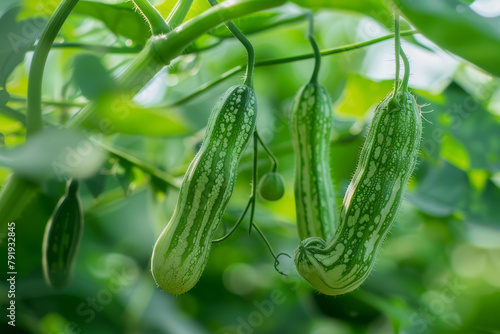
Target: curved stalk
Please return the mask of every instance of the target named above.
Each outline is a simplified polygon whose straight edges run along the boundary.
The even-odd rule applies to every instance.
[[[402,90],[404,91],[408,91],[408,87],[410,74],[410,65],[409,60],[406,55],[403,49],[401,47],[401,58],[403,59],[404,67],[405,65],[405,70],[403,80],[401,86]]]
[[[400,21],[399,14],[395,11],[394,31],[395,47],[395,61],[396,69],[394,87],[394,94],[393,96],[394,98],[399,85],[400,75],[400,51],[401,47],[400,34]]]
[[[170,107],[179,106],[188,102],[214,87],[220,83],[240,72],[244,69],[244,66],[239,65],[225,72],[220,76],[202,85],[196,90],[190,94],[168,105]],[[321,56],[327,56],[355,50],[379,43],[390,39],[394,37],[394,34],[390,34],[381,37],[366,41],[333,48],[326,49],[321,51]],[[260,67],[284,64],[309,59],[314,58],[314,53],[310,53],[299,55],[262,61],[258,61],[255,63],[255,67]],[[409,36],[419,33],[415,30],[408,30],[400,33],[401,36]]]
[[[318,78],[319,72],[321,65],[321,52],[317,43],[314,37],[314,17],[313,13],[309,13],[308,16],[309,23],[307,37],[310,43],[313,50],[314,59],[315,59],[314,67],[312,75],[310,81],[310,83],[318,83]]]
[[[132,1],[138,9],[150,27],[152,35],[159,35],[168,33],[171,29],[165,21],[161,15],[148,0],[132,0]]]
[[[255,52],[253,47],[249,40],[245,37],[232,21],[226,22],[226,26],[235,37],[242,43],[245,48],[247,52],[247,63],[244,84],[252,88],[253,88],[253,74],[255,63]],[[211,5],[214,6],[218,4],[217,0],[208,0]]]
[[[34,52],[30,68],[28,80],[26,121],[27,125],[26,130],[26,135],[28,139],[34,134],[43,129],[41,99],[42,83],[44,70],[47,58],[53,42],[63,24],[78,1],[79,0],[62,0],[49,20],[42,33],[40,38],[37,43]]]
[[[173,29],[182,24],[193,3],[193,0],[180,0],[178,1],[177,1],[172,11],[167,18],[167,24]]]

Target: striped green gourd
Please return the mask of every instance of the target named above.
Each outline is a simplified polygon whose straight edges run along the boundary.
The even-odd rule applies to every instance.
[[[189,166],[182,183],[177,203],[172,217],[155,244],[152,256],[152,273],[157,284],[164,290],[173,294],[182,294],[191,289],[199,280],[207,262],[212,240],[233,190],[239,161],[254,131],[257,109],[255,94],[251,88],[245,85],[238,85],[230,88],[218,101],[211,114],[202,146]]]
[[[55,288],[62,288],[69,284],[80,243],[83,231],[83,219],[82,210],[78,194],[78,189],[79,185],[77,180],[73,180],[69,182],[66,194],[62,197],[57,206],[46,227],[43,241],[42,260],[44,276],[48,284]]]
[[[399,91],[393,99],[392,93],[384,99],[377,109],[365,143],[363,147],[357,169],[345,196],[341,210],[339,228],[332,239],[326,241],[319,238],[310,238],[303,240],[295,252],[295,261],[298,272],[318,290],[326,295],[338,295],[354,290],[367,278],[374,264],[377,252],[382,242],[392,226],[403,198],[406,184],[416,164],[422,129],[420,110],[414,97],[408,91]]]
[[[300,240],[310,237],[316,237],[327,239],[333,237],[338,221],[334,188],[330,173],[330,139],[332,131],[333,116],[331,103],[328,93],[322,86],[315,82],[310,82],[302,87],[296,95],[294,101],[290,118],[290,123],[295,159],[295,182],[294,186],[297,224]]]

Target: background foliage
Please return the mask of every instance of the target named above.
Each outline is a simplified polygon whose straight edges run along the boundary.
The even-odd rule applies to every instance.
[[[48,60],[43,85],[44,119],[49,127],[65,123],[72,114],[93,99],[99,106],[99,115],[85,124],[86,129],[119,153],[94,152],[87,157],[79,174],[87,177],[80,190],[85,214],[85,230],[72,284],[62,292],[47,287],[41,271],[41,246],[44,227],[64,189],[64,183],[51,173],[51,162],[68,149],[78,150],[79,137],[66,131],[52,131],[30,145],[25,145],[25,99],[32,46],[58,2],[35,0],[11,0],[0,3],[0,86],[0,130],[2,137],[0,177],[2,184],[12,169],[43,181],[43,189],[17,222],[17,327],[4,327],[11,333],[312,333],[496,333],[500,331],[500,209],[500,95],[499,76],[500,32],[498,4],[491,1],[395,1],[405,17],[422,32],[402,42],[412,64],[410,84],[424,110],[424,132],[420,160],[396,224],[381,251],[374,271],[359,291],[336,297],[321,296],[296,275],[292,262],[283,258],[279,268],[290,276],[284,278],[273,270],[273,261],[261,239],[241,228],[224,243],[214,245],[204,276],[191,292],[175,297],[156,288],[149,269],[152,245],[170,217],[178,192],[166,180],[178,185],[202,138],[205,124],[215,100],[231,85],[241,81],[242,72],[183,104],[176,103],[205,83],[246,61],[243,48],[220,27],[202,37],[171,65],[160,72],[134,100],[132,105],[123,100],[112,77],[131,61],[150,35],[148,26],[128,1],[80,1],[63,27]],[[342,196],[353,173],[373,109],[392,88],[394,73],[393,45],[391,40],[361,49],[324,57],[320,78],[335,102],[335,133],[331,146],[332,177]],[[351,1],[296,0],[283,7],[236,20],[256,48],[257,61],[312,52],[305,35],[304,8],[316,10],[316,36],[322,49],[368,40],[390,33],[392,15],[381,0]],[[293,160],[287,116],[293,95],[308,79],[312,69],[312,59],[256,68],[255,87],[259,106],[258,129],[277,157],[287,186],[284,198],[274,203],[259,201],[255,219],[277,251],[292,254],[298,244],[293,201]],[[250,149],[241,161],[236,188],[219,234],[231,227],[249,196],[252,164]],[[196,0],[187,18],[192,17],[209,8],[205,1]],[[259,172],[262,176],[271,167],[263,151],[259,153]],[[166,18],[174,1],[157,2],[157,7]],[[0,299],[4,306],[8,285],[2,281]],[[5,254],[6,229],[1,232],[1,254]],[[101,119],[111,120],[104,130]],[[126,103],[126,114],[119,110]]]

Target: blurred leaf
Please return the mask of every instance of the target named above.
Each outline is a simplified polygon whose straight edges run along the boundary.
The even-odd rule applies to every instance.
[[[10,96],[8,92],[4,89],[0,89],[0,107],[5,106],[9,100],[10,98]]]
[[[97,56],[90,54],[82,54],[75,57],[74,64],[73,80],[74,80],[81,91],[83,96],[90,100],[93,100],[115,88],[115,84],[113,79],[107,69],[103,65]]]
[[[444,217],[452,215],[458,210],[465,207],[469,197],[470,187],[466,173],[445,161],[441,162],[439,166],[432,166],[423,160],[418,166],[415,175],[418,181],[418,185],[415,191],[411,192],[406,195],[407,199],[414,205],[427,214],[438,217]],[[453,183],[453,187],[449,186]]]
[[[490,170],[493,173],[500,170],[500,118],[491,114],[476,100],[459,86],[455,84],[451,84],[445,91],[446,105],[433,104],[432,108],[441,115],[446,115],[448,118],[444,125],[446,130],[450,132],[456,140],[460,142],[466,150],[469,157],[470,164],[470,168]]]
[[[96,103],[97,112],[90,119],[85,122],[84,126],[88,129],[95,130],[105,134],[121,133],[126,134],[152,136],[174,136],[183,135],[188,133],[192,130],[186,119],[177,110],[157,107],[155,108],[144,108],[139,106],[129,99],[128,95],[113,94],[113,95],[108,94],[100,97]]]
[[[494,185],[492,181],[487,181],[484,191],[478,192],[478,194],[470,204],[467,211],[468,219],[471,223],[492,226],[500,230],[500,210],[497,209],[500,202],[500,189]]]
[[[120,165],[117,171],[114,175],[118,181],[124,192],[125,196],[129,196],[131,193],[135,179],[136,179],[134,169],[132,164],[127,161],[121,160],[119,164]]]
[[[441,155],[450,162],[457,167],[463,170],[467,170],[469,167],[469,158],[467,152],[462,145],[451,136],[447,134],[445,134],[442,139]]]
[[[84,183],[89,190],[89,191],[95,199],[96,198],[103,192],[106,186],[106,182],[108,177],[109,176],[101,172],[96,172],[92,177],[84,179]]]
[[[211,7],[208,1],[204,0],[194,0],[192,5],[184,21],[184,22],[200,14],[205,11]],[[159,5],[154,7],[161,13],[164,18],[167,18],[176,4],[176,1],[165,0]]]
[[[5,87],[8,78],[15,68],[22,62],[27,51],[31,50],[35,41],[40,35],[45,25],[45,20],[41,19],[27,19],[16,22],[16,17],[20,10],[20,7],[14,7],[3,14],[0,20],[0,49],[0,87]]]
[[[385,7],[383,0],[338,0],[334,1],[328,0],[293,0],[291,1],[305,8],[314,8],[312,9],[327,8],[352,11],[361,13],[373,17],[381,22],[385,24],[392,24],[393,21],[391,12]]]
[[[14,170],[15,172],[30,178],[39,179],[54,177],[60,180],[67,179],[71,177],[84,178],[94,174],[101,165],[103,161],[104,157],[103,153],[97,148],[91,140],[82,135],[66,130],[48,129],[34,136],[32,139],[25,144],[11,149],[0,149],[0,164]]]
[[[388,81],[376,82],[359,75],[350,75],[347,80],[347,84],[342,97],[338,100],[336,109],[339,114],[358,118],[356,119],[361,119],[365,117],[366,113],[380,103],[392,90],[393,85],[392,81]]]
[[[0,4],[0,12],[7,10],[14,7],[14,6],[18,6],[21,4],[21,0],[3,0]]]
[[[131,40],[140,45],[144,45],[149,37],[151,37],[150,28],[148,24],[139,12],[134,10],[134,4],[131,2],[125,2],[117,4],[108,4],[91,1],[79,1],[73,11],[80,14],[92,17],[103,22],[114,34],[126,37]]]
[[[305,11],[296,6],[286,5],[274,9],[255,13],[233,20],[233,23],[240,29],[242,33],[246,35],[272,28],[279,25],[295,22],[305,19]],[[229,38],[234,36],[225,25],[221,25],[210,31],[211,35],[222,38]]]
[[[448,0],[444,1],[426,0],[415,1],[409,0],[393,0],[404,16],[425,36],[441,47],[471,62],[494,75],[500,76],[500,63],[497,58],[500,53],[500,17],[490,18],[483,17],[475,12],[465,3],[459,0]]]
[[[486,187],[488,182],[491,175],[488,171],[480,170],[469,170],[468,173],[469,179],[471,184],[474,189],[481,192],[481,191],[485,190],[485,186]]]

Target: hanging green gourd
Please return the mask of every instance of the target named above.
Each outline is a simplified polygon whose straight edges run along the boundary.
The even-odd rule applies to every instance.
[[[290,123],[295,159],[295,181],[294,185],[295,193],[296,218],[300,240],[310,237],[317,237],[325,239],[332,237],[338,224],[338,219],[334,188],[330,172],[330,139],[332,131],[333,114],[331,101],[325,88],[318,83],[318,77],[321,64],[321,54],[313,35],[313,15],[309,19],[309,28],[308,37],[315,53],[315,63],[313,73],[309,83],[300,88],[294,99],[291,114]]]
[[[357,169],[345,196],[341,210],[339,227],[333,238],[326,240],[319,238],[309,238],[302,241],[295,252],[295,261],[298,273],[321,292],[328,295],[338,295],[354,290],[364,282],[374,265],[377,253],[384,239],[393,224],[402,201],[407,182],[412,173],[417,161],[422,129],[420,109],[415,99],[408,90],[409,63],[402,49],[401,53],[405,66],[405,74],[402,84],[398,84],[399,66],[397,70],[395,90],[387,96],[377,108],[365,143],[362,149]],[[396,40],[397,60],[399,55],[398,25],[396,20]]]
[[[200,278],[207,263],[213,238],[233,191],[240,159],[254,133],[257,111],[257,105],[252,82],[254,62],[253,48],[249,42],[236,28],[232,23],[228,21],[228,27],[244,45],[248,52],[247,70],[244,84],[231,87],[218,101],[212,111],[201,147],[188,168],[181,186],[177,203],[172,217],[154,245],[151,268],[156,283],[164,290],[173,294],[182,294],[193,288]]]

